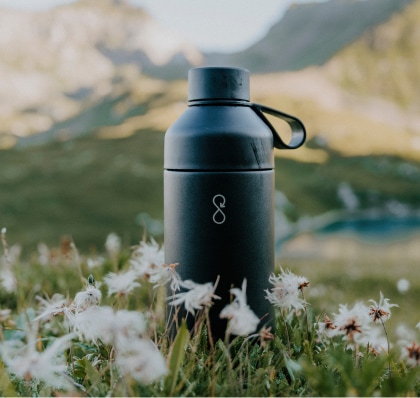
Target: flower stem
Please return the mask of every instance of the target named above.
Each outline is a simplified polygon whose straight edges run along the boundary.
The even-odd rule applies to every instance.
[[[387,346],[388,362],[388,369],[390,376],[391,374],[391,364],[389,356],[390,350],[390,346],[388,333],[383,320],[381,316],[380,318],[379,318],[383,327],[385,334],[387,342]]]
[[[288,352],[289,358],[291,355],[291,347],[290,338],[287,325],[286,318],[282,312],[282,316],[284,323],[287,339],[288,348]]]
[[[299,290],[301,290],[302,298],[305,303],[304,305],[304,309],[306,321],[306,338],[309,342],[309,322],[308,311],[305,299],[303,288]]]

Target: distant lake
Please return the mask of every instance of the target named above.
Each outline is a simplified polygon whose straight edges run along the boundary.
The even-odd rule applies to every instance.
[[[420,232],[420,216],[413,217],[392,217],[370,218],[360,218],[340,220],[334,222],[315,232],[322,235],[343,234],[356,235],[371,241],[382,241],[386,242],[407,237]]]
[[[333,213],[305,220],[299,222],[291,228],[288,233],[283,236],[278,237],[276,241],[276,248],[278,249],[286,242],[302,233],[311,233],[318,236],[328,237],[329,236],[351,236],[367,242],[376,243],[382,243],[386,244],[394,241],[406,239],[414,235],[420,234],[420,214],[405,216],[381,215],[370,214],[346,215]]]

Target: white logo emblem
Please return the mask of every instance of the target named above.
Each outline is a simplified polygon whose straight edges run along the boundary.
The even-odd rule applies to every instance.
[[[226,200],[224,196],[220,194],[218,194],[213,197],[213,203],[215,206],[217,210],[216,211],[213,215],[213,219],[214,223],[218,224],[222,224],[226,221],[226,217],[222,210],[223,208],[224,210],[225,206]]]

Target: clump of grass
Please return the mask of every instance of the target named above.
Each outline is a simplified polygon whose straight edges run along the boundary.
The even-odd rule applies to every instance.
[[[273,287],[262,293],[278,308],[277,318],[271,328],[256,329],[258,320],[246,301],[246,283],[232,289],[233,301],[221,312],[228,320],[227,339],[213,341],[208,316],[213,301],[217,299],[216,281],[201,285],[179,279],[175,264],[164,264],[162,248],[153,240],[140,242],[138,246],[125,251],[116,235],[107,236],[105,254],[91,258],[81,255],[71,241],[64,245],[58,255],[48,256],[44,246],[38,259],[33,256],[29,263],[12,256],[6,238],[6,230],[2,230],[3,253],[0,280],[0,393],[4,396],[47,396],[65,394],[81,396],[308,396],[375,395],[379,396],[419,394],[420,347],[415,331],[408,330],[396,341],[390,341],[386,324],[396,306],[380,293],[378,301],[370,300],[368,305],[358,301],[352,306],[337,303],[337,312],[327,314],[309,303],[303,289],[311,289],[310,280],[283,269],[269,277]],[[189,316],[195,317],[195,327],[190,331],[183,320],[179,322],[174,333],[172,321],[178,317],[165,316],[168,312],[176,315],[179,306],[184,306]],[[166,294],[168,288],[174,292],[168,301]],[[185,292],[177,292],[181,285]]]

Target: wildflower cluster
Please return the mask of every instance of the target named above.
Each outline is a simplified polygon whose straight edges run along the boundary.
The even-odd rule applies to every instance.
[[[389,342],[387,332],[385,327],[385,323],[391,316],[391,308],[399,305],[389,303],[389,299],[385,299],[381,291],[379,303],[371,299],[372,304],[368,306],[358,301],[351,309],[347,305],[339,304],[339,312],[335,314],[332,320],[325,314],[324,321],[318,323],[318,337],[325,342],[325,338],[331,339],[339,335],[346,343],[348,348],[357,349],[361,346],[369,347],[370,351],[376,354],[382,351],[389,352]],[[385,332],[385,336],[381,334],[381,330],[374,326],[380,323],[381,329]]]
[[[105,274],[102,282],[97,282],[91,274],[81,291],[77,292],[72,300],[59,293],[54,293],[51,297],[39,295],[35,297],[38,302],[37,314],[25,328],[27,337],[27,345],[20,341],[11,340],[0,344],[0,353],[3,361],[13,376],[26,380],[40,380],[55,388],[68,389],[77,386],[77,382],[70,377],[65,359],[65,352],[77,341],[98,346],[111,347],[108,362],[109,369],[120,378],[129,378],[139,383],[148,384],[157,381],[168,373],[167,363],[157,345],[156,331],[149,328],[150,320],[156,316],[149,311],[143,312],[118,309],[108,305],[101,305],[103,294],[100,287],[106,288],[108,298],[127,298],[144,284],[152,285],[154,290],[162,286],[169,286],[173,293],[167,300],[170,306],[175,307],[184,305],[187,312],[195,316],[196,312],[211,307],[214,299],[220,299],[215,293],[216,286],[212,282],[198,284],[190,280],[182,281],[176,270],[176,264],[165,264],[163,249],[152,238],[150,243],[142,242],[133,249],[128,264],[128,268]],[[242,289],[232,289],[235,299],[219,316],[229,318],[229,334],[246,335],[255,331],[259,320],[246,303],[246,280]],[[40,340],[35,337],[40,330],[58,319],[65,334],[55,340],[46,350],[38,351]],[[117,263],[121,248],[121,243],[118,235],[110,234],[104,244],[114,268]],[[48,266],[47,246],[41,244],[42,264]],[[5,246],[5,268],[10,269],[7,246]],[[3,238],[5,244],[5,230],[2,230]],[[10,311],[2,310],[6,317]],[[48,366],[39,366],[48,361]],[[155,342],[149,337],[155,335]],[[86,261],[89,267],[93,262]],[[70,245],[71,251],[76,249]],[[66,250],[66,258],[70,257]]]
[[[89,343],[111,345],[114,351],[114,360],[119,372],[123,377],[128,375],[139,382],[148,383],[155,381],[166,373],[166,366],[164,358],[157,348],[147,336],[147,321],[145,315],[138,311],[116,310],[109,306],[100,306],[102,293],[96,286],[94,279],[90,276],[85,289],[77,293],[73,301],[69,304],[60,294],[55,294],[50,300],[38,297],[40,302],[39,314],[33,321],[42,321],[51,320],[52,316],[63,315],[63,322],[70,331],[68,340],[76,337],[81,341]]]
[[[108,358],[109,368],[120,378],[128,378],[144,384],[151,383],[162,378],[167,372],[166,360],[149,336],[148,321],[150,314],[124,309],[116,309],[111,306],[101,305],[102,298],[101,283],[96,282],[91,274],[83,290],[79,291],[71,301],[60,293],[55,293],[50,297],[37,295],[38,307],[37,314],[30,323],[25,325],[26,344],[20,339],[11,339],[0,343],[0,357],[13,376],[28,381],[40,380],[54,388],[69,389],[81,387],[68,373],[68,364],[65,359],[65,352],[77,341],[98,346],[111,347],[112,355]],[[103,277],[103,285],[107,288],[108,296],[127,296],[140,286],[139,278],[149,279],[158,285],[168,283],[177,288],[179,277],[173,267],[163,264],[163,251],[154,240],[149,244],[142,242],[134,252],[129,269],[121,272],[110,272]],[[60,329],[66,331],[61,337],[57,338],[44,350],[39,350],[42,341],[35,336],[60,317]],[[113,263],[118,259],[120,247],[119,238],[112,233],[107,240],[105,246]],[[6,261],[4,266],[10,269],[9,253],[7,249],[4,229],[2,235]],[[11,311],[2,310],[6,320]],[[72,363],[73,373],[77,366]],[[45,254],[45,246],[41,247]]]
[[[267,395],[407,395],[420,392],[416,382],[420,369],[420,344],[414,332],[398,330],[398,343],[391,343],[386,326],[396,306],[380,292],[378,301],[357,302],[352,306],[339,303],[337,312],[316,317],[307,299],[308,279],[283,269],[270,275],[266,289],[260,293],[278,310],[275,324],[258,329],[261,320],[249,305],[247,298],[247,280],[231,288],[232,300],[216,315],[227,320],[227,340],[211,341],[209,312],[215,300],[219,300],[217,293],[218,280],[204,283],[181,279],[176,270],[177,264],[165,264],[163,248],[154,240],[140,242],[124,260],[121,241],[115,233],[109,235],[104,246],[109,258],[80,259],[73,243],[64,240],[58,256],[42,244],[37,271],[43,273],[44,286],[57,275],[73,275],[66,282],[76,281],[79,286],[71,294],[43,287],[36,288],[34,277],[15,271],[20,269],[18,256],[7,246],[6,230],[2,230],[2,271],[8,270],[11,283],[5,283],[7,273],[1,273],[0,294],[33,297],[33,302],[25,302],[26,311],[20,313],[2,304],[0,310],[0,394],[5,396],[75,395],[79,396],[196,395]],[[202,326],[189,331],[181,322],[174,337],[170,327],[171,319],[163,313],[177,310],[181,307]],[[92,273],[80,286],[77,276]],[[15,293],[26,284],[28,291]],[[203,343],[207,338],[211,345]]]

